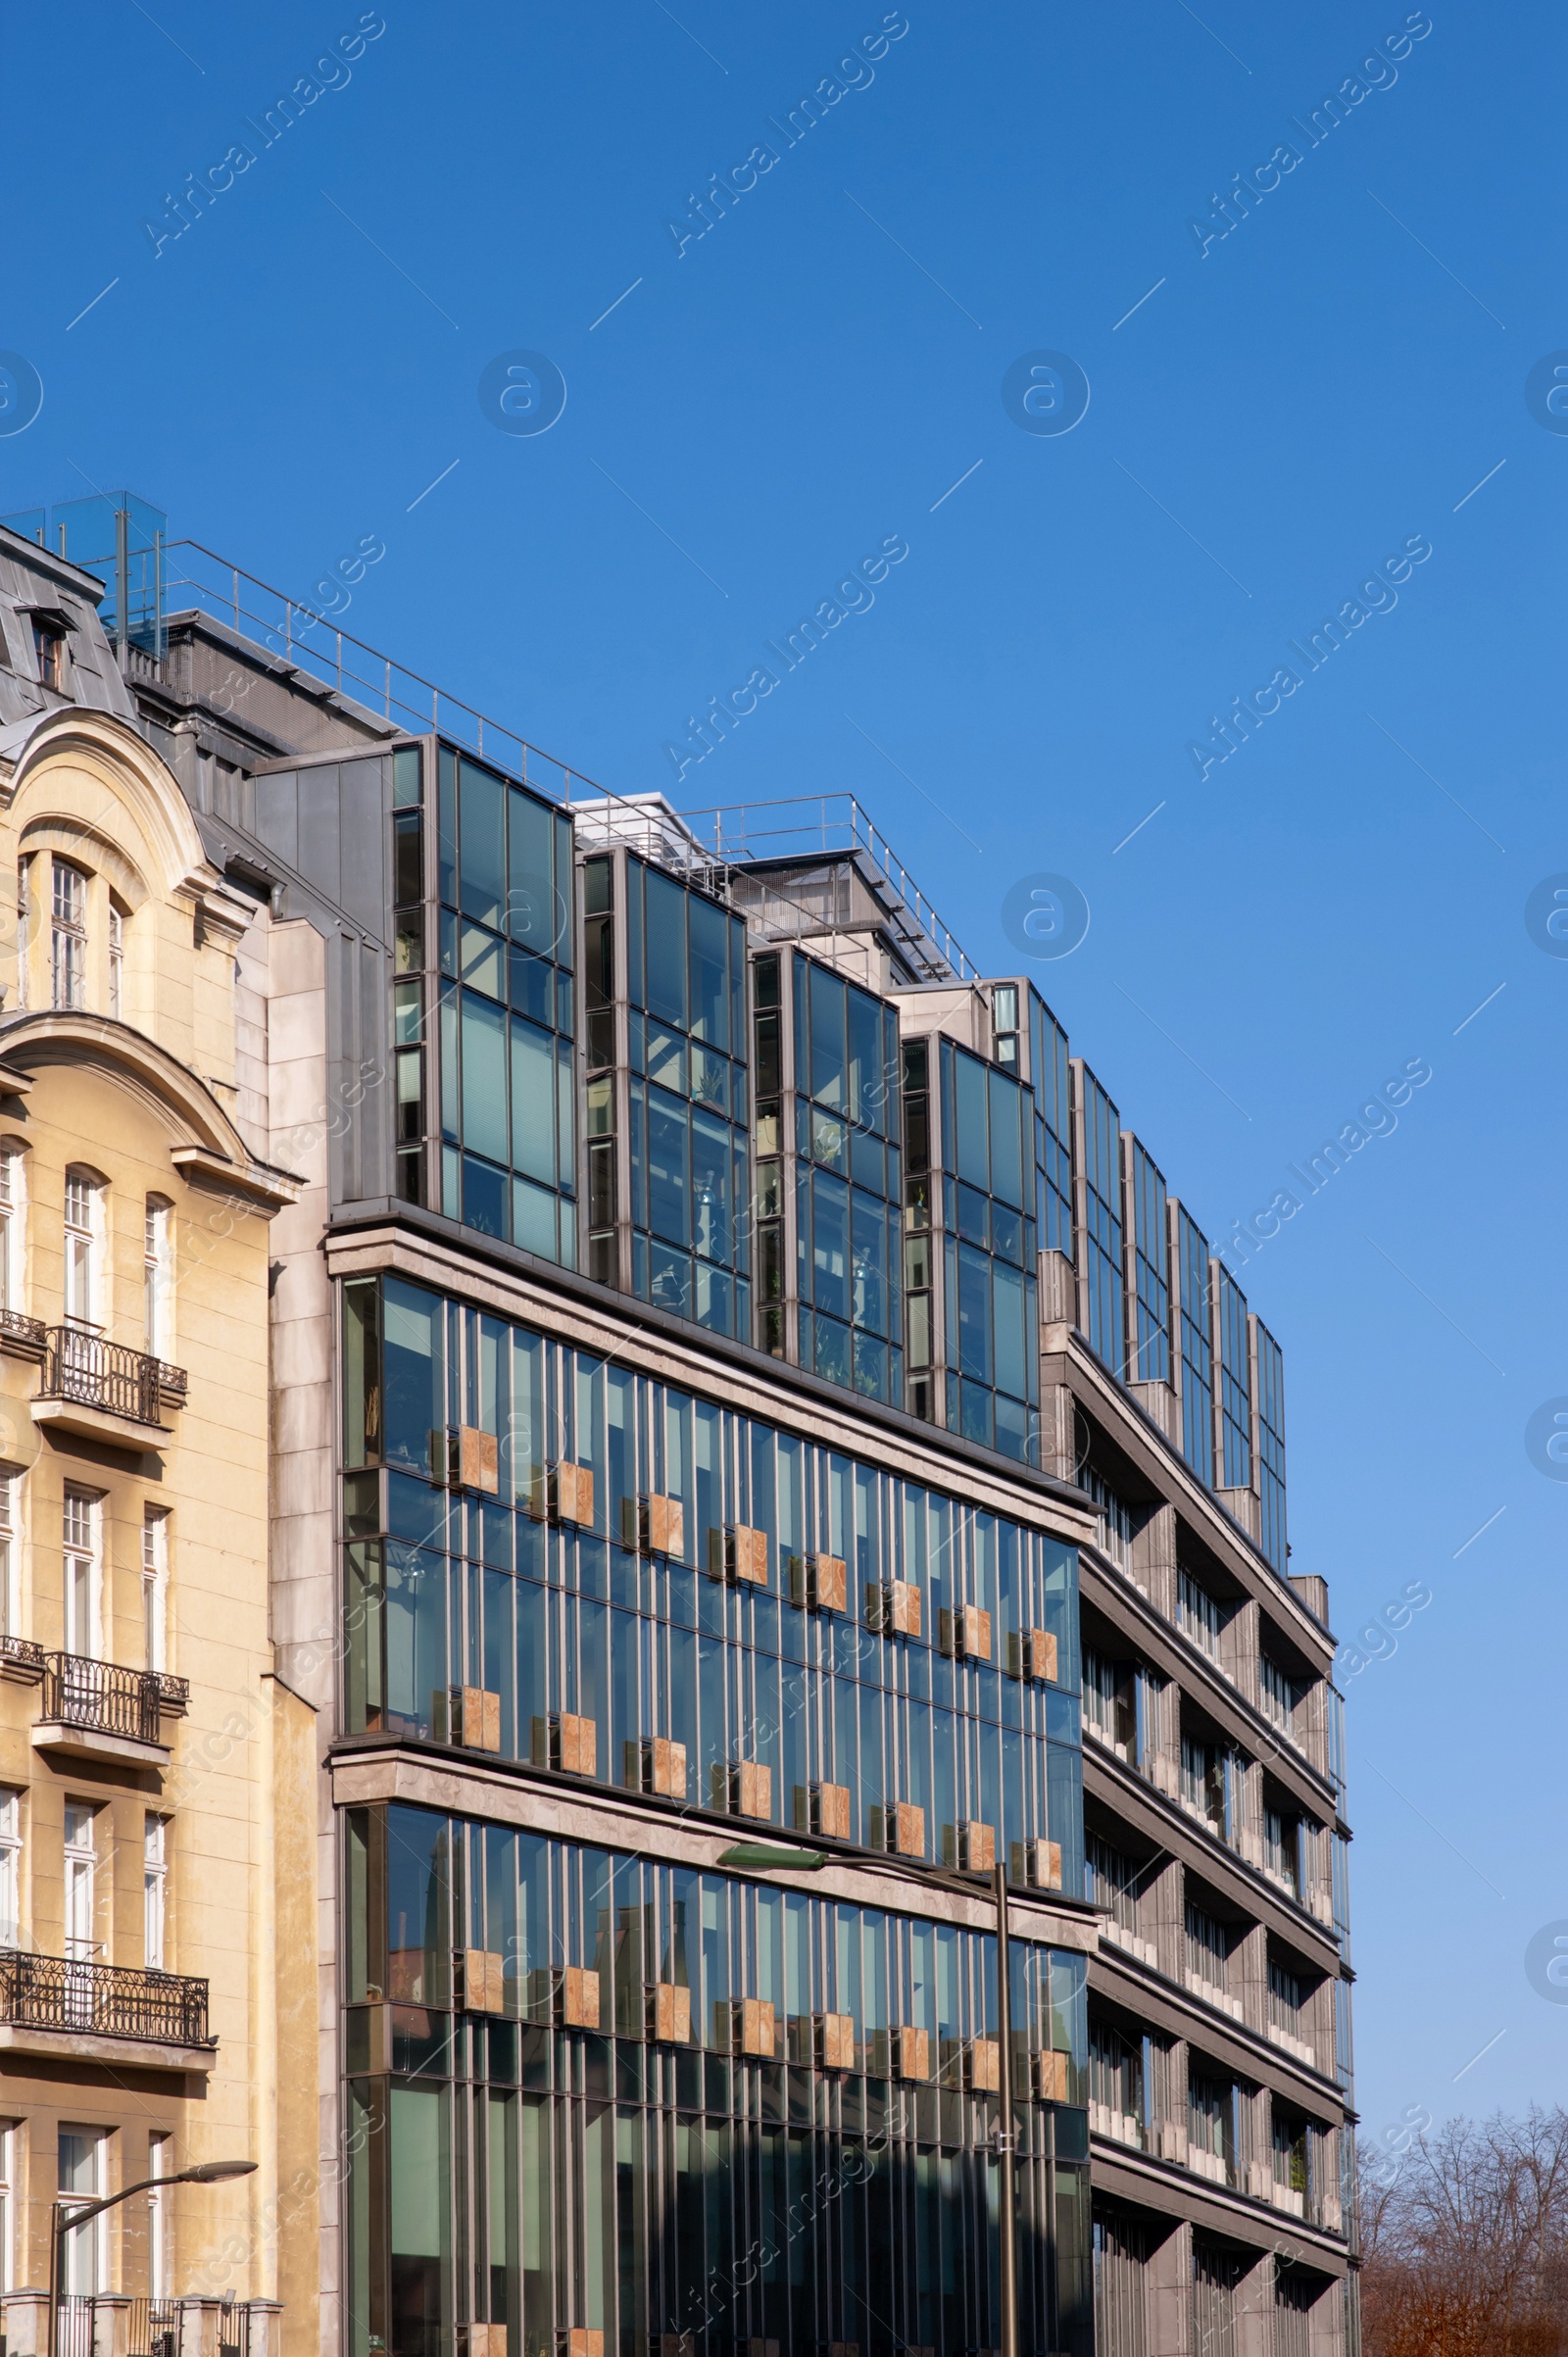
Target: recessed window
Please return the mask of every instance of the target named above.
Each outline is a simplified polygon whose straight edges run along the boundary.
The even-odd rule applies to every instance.
[[[96,1658],[99,1521],[99,1500],[89,1493],[69,1489],[65,1492],[63,1541],[65,1649],[69,1654],[85,1659]]]
[[[78,1171],[69,1171],[66,1178],[64,1223],[64,1314],[67,1325],[88,1330],[99,1321],[99,1237],[101,1221],[100,1190],[91,1178]]]
[[[113,1019],[122,1019],[123,933],[123,914],[118,908],[111,905],[108,917],[109,974],[109,1013]]]
[[[33,646],[38,679],[41,685],[56,692],[64,692],[66,633],[48,616],[34,615],[32,623]]]
[[[165,1970],[166,1897],[168,1870],[167,1851],[168,1821],[162,1815],[147,1813],[144,1827],[144,1962],[147,1970]]]
[[[144,1217],[144,1312],[146,1348],[148,1354],[166,1359],[172,1347],[172,1275],[171,1244],[172,1204],[160,1196],[147,1197]]]
[[[56,858],[52,863],[52,900],[51,904],[53,1003],[56,1009],[79,1010],[85,1007],[87,939],[86,934],[86,877],[81,870]]]
[[[0,1792],[0,1947],[17,1948],[21,1942],[22,1855],[21,1795],[17,1791]]]
[[[142,1561],[145,1666],[149,1671],[163,1672],[167,1665],[167,1597],[169,1563],[169,1513],[165,1509],[147,1508],[144,1520]]]

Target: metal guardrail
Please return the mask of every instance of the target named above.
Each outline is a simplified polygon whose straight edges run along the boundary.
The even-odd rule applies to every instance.
[[[208,2029],[209,1983],[204,1979],[9,1949],[0,1951],[0,2022],[16,2027],[110,2036],[181,2046],[215,2045]]]
[[[0,1338],[8,1337],[40,1349],[44,1346],[47,1330],[43,1321],[13,1309],[0,1309]]]
[[[45,1654],[41,1717],[47,1720],[154,1743],[162,1741],[161,1712],[182,1714],[188,1705],[188,1682],[161,1672],[132,1670],[115,1664],[63,1652]]]
[[[44,1372],[37,1398],[93,1406],[152,1426],[159,1425],[165,1396],[184,1397],[186,1381],[184,1370],[167,1367],[162,1361],[80,1327],[59,1326],[44,1329]]]

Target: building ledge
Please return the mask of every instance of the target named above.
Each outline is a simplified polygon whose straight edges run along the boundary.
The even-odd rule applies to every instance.
[[[181,2073],[214,2071],[218,2057],[216,2044],[189,2046],[103,2034],[0,2023],[0,2054],[12,2053],[104,2065],[108,2067]]]
[[[84,1759],[103,1760],[161,1770],[167,1768],[172,1756],[171,1746],[59,1719],[35,1721],[29,1733],[34,1749]]]
[[[172,1148],[171,1160],[188,1181],[226,1192],[258,1207],[273,1211],[297,1203],[306,1183],[300,1176],[264,1163],[241,1164],[215,1151],[193,1144]]]
[[[172,1427],[145,1423],[78,1400],[44,1399],[30,1402],[31,1418],[37,1426],[71,1437],[97,1441],[122,1449],[159,1450],[172,1435]]]

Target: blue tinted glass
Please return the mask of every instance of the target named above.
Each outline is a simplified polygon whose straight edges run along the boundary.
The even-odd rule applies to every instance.
[[[477,1161],[466,1154],[463,1165],[463,1224],[501,1239],[507,1232],[506,1216],[508,1182],[504,1172]]]
[[[836,976],[813,964],[809,969],[810,1026],[810,1093],[817,1102],[837,1111],[846,1110],[845,986]]]
[[[960,1052],[955,1056],[955,1158],[953,1164],[960,1178],[983,1190],[989,1188],[990,1176],[987,1143],[987,1067],[972,1056]]]
[[[462,1000],[462,1136],[466,1148],[503,1163],[509,1158],[506,1035],[506,1017],[500,1008],[465,990]]]
[[[888,1270],[888,1222],[885,1204],[856,1189],[853,1200],[853,1265],[854,1283],[852,1308],[855,1323],[880,1334],[887,1333]]]
[[[849,1315],[850,1238],[849,1233],[850,1190],[842,1180],[822,1171],[814,1172],[810,1183],[813,1201],[812,1240],[813,1299],[816,1306],[842,1319]]]
[[[647,1145],[649,1183],[649,1223],[655,1234],[679,1245],[687,1242],[691,1201],[689,1155],[688,1114],[685,1105],[657,1089],[649,1088]]]
[[[464,913],[494,927],[502,926],[507,893],[505,839],[506,789],[500,779],[463,759],[459,763],[461,907]]]
[[[695,1108],[691,1116],[693,1231],[692,1240],[698,1252],[710,1259],[726,1260],[730,1257],[732,1232],[730,1190],[731,1133],[727,1124]]]
[[[986,1383],[992,1381],[992,1340],[991,1262],[984,1254],[965,1245],[958,1247],[958,1364],[962,1373]]]
[[[564,907],[554,883],[552,857],[554,814],[527,794],[513,790],[509,795],[509,881],[508,929],[513,937],[540,956],[560,957]]]
[[[1023,1122],[1024,1095],[1019,1085],[1004,1073],[993,1068],[989,1074],[991,1136],[991,1189],[997,1197],[1019,1210],[1025,1202],[1024,1187]]]
[[[727,965],[727,942],[730,920],[721,909],[692,895],[688,905],[690,958],[690,1027],[694,1036],[720,1050],[729,1046],[729,999]]]
[[[686,913],[688,902],[685,892],[675,883],[653,868],[644,873],[646,896],[646,1007],[653,1013],[685,1029],[688,1020]]]
[[[511,1160],[518,1170],[549,1185],[557,1179],[555,1046],[553,1036],[532,1024],[514,1019],[511,1027],[511,1054],[513,1089]]]

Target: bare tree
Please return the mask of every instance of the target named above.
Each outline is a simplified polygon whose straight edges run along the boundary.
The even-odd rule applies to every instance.
[[[1363,2323],[1366,2357],[1568,2357],[1568,2110],[1533,2108],[1524,2119],[1455,2120],[1414,2141],[1402,2161],[1360,2149]]]

